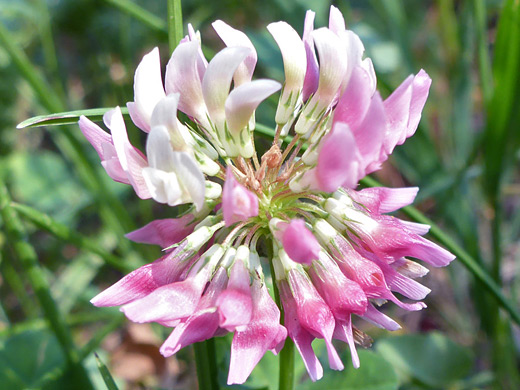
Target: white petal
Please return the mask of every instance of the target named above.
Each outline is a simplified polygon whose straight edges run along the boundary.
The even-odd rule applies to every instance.
[[[123,170],[127,171],[127,166],[128,166],[126,153],[125,152],[125,144],[130,144],[127,133],[126,128],[122,114],[120,108],[116,106],[116,108],[106,112],[103,117],[104,122],[106,126],[110,129],[112,136],[113,143],[119,160]]]
[[[228,47],[216,54],[209,64],[202,82],[202,90],[205,102],[212,121],[216,124],[218,129],[222,128],[225,118],[225,112],[224,108],[226,99],[228,96],[233,76],[237,68],[250,52],[250,49],[243,47]]]
[[[154,108],[158,101],[165,96],[161,73],[159,52],[158,48],[154,48],[151,52],[145,55],[137,68],[134,79],[134,98],[136,110],[141,121],[137,120],[136,125],[146,132],[150,131],[150,118]]]
[[[251,80],[257,61],[257,53],[252,43],[246,34],[230,26],[221,20],[217,20],[211,24],[219,36],[228,47],[232,47],[237,46],[250,48],[252,50],[237,69],[234,76],[234,83],[236,87]]]
[[[339,9],[332,5],[331,5],[330,9],[329,20],[329,28],[333,33],[337,34],[342,31],[346,30],[345,21],[342,14],[339,10]]]
[[[205,181],[204,176],[192,157],[188,154],[184,152],[173,152],[175,172],[179,181],[191,198],[196,207],[197,212],[204,206],[205,192]]]
[[[236,133],[241,130],[247,125],[250,118],[259,104],[269,96],[281,88],[281,84],[275,81],[266,79],[260,79],[242,85],[234,89],[229,95],[225,103],[226,122],[231,133]]]
[[[340,49],[342,45],[339,37],[326,28],[321,28],[312,32],[312,36],[319,55],[319,83],[316,95],[320,95],[320,99],[325,99],[330,103],[339,88],[347,70],[347,53]]]
[[[286,80],[285,81],[286,88],[290,90],[301,90],[306,70],[306,54],[303,42],[298,34],[290,25],[285,22],[276,22],[268,25],[267,28],[275,40],[280,49],[283,59]]]
[[[180,151],[189,149],[187,143],[192,140],[188,129],[177,119],[177,109],[179,98],[179,94],[175,93],[167,96],[159,101],[152,114],[151,121],[151,127],[162,126],[166,127],[168,129],[173,148]]]
[[[149,166],[153,168],[168,172],[174,172],[174,163],[173,150],[170,142],[170,138],[166,126],[155,126],[150,132],[147,139],[146,150]]]
[[[181,190],[175,173],[171,172],[167,172],[149,167],[142,170],[144,180],[153,199],[160,203],[164,203],[169,205],[174,206],[180,203],[181,195]]]

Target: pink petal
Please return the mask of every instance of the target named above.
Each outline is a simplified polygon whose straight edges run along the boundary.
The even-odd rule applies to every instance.
[[[127,175],[131,185],[138,196],[142,199],[147,199],[152,198],[143,176],[143,169],[149,166],[147,160],[140,151],[129,143],[125,145],[125,153],[127,157]]]
[[[228,167],[222,197],[222,206],[224,218],[227,227],[235,223],[241,221],[245,221],[249,218],[258,215],[258,199],[256,195],[237,182],[230,167]]]
[[[322,145],[319,154],[316,170],[316,175],[319,181],[320,190],[328,192],[334,192],[342,185],[352,188],[356,187],[360,178],[359,169],[359,154],[354,137],[347,125],[340,122],[337,122],[331,131],[325,137],[321,142]]]
[[[389,317],[384,314],[380,312],[370,303],[369,303],[367,311],[362,318],[368,321],[381,328],[393,331],[399,330],[401,327],[400,325]]]
[[[418,187],[398,188],[373,187],[371,188],[366,188],[359,191],[348,191],[351,197],[374,213],[387,213],[395,211],[401,208],[412,204],[417,194],[419,189]]]
[[[179,324],[163,344],[160,349],[161,354],[166,357],[170,356],[174,354],[184,347],[213,337],[218,328],[219,323],[218,314],[215,309],[216,300],[225,287],[227,280],[226,272],[224,268],[220,268],[216,273],[209,285],[207,290],[202,297],[194,314],[190,316],[187,320]]]
[[[420,120],[422,110],[426,101],[431,83],[431,79],[423,69],[415,76],[410,76],[385,100],[384,104],[388,120],[388,127],[384,143],[386,156],[391,154],[395,146],[403,143],[406,138],[411,136],[415,131]]]
[[[91,300],[92,304],[99,307],[123,305],[144,297],[151,293],[161,286],[171,283],[177,280],[187,264],[177,260],[170,255],[166,255],[152,263],[139,268],[127,275],[116,283],[99,294]]]
[[[199,76],[198,64],[199,58],[199,50],[200,44],[197,42],[185,42],[178,45],[174,51],[170,60],[167,65],[165,86],[167,95],[179,92],[180,96],[178,108],[187,115],[194,118],[206,128],[210,128],[206,118],[206,108],[203,97],[201,80]]]
[[[156,289],[145,297],[125,305],[120,309],[130,320],[140,323],[158,321],[170,321],[185,318],[192,315],[201,297],[204,288],[208,280],[209,274],[203,270],[194,277],[189,277],[184,281],[172,283],[163,286]]]
[[[279,323],[280,319],[280,311],[270,296],[264,283],[257,279],[254,279],[252,287],[253,311],[253,317],[250,322],[244,330],[237,330],[233,338],[231,349],[230,367],[227,384],[243,384],[267,350],[273,349],[280,345],[286,337],[287,333],[285,328]]]
[[[330,308],[336,319],[347,320],[352,313],[359,315],[363,315],[367,307],[367,298],[360,285],[353,281],[346,278],[334,261],[325,254],[320,257],[319,261],[313,263],[308,272],[316,288]]]
[[[125,235],[125,237],[135,242],[141,243],[158,245],[164,248],[166,248],[181,241],[188,235],[192,233],[194,228],[194,224],[192,224],[194,217],[192,214],[187,214],[181,217],[173,219],[163,219],[152,221],[143,227]]]
[[[134,96],[135,104],[131,110],[138,115],[134,115],[137,120],[135,124],[146,132],[150,132],[150,119],[155,106],[165,95],[161,74],[159,50],[156,46],[150,53],[145,55],[136,70],[134,81]]]
[[[336,321],[336,325],[334,333],[334,338],[346,342],[349,346],[353,367],[357,369],[360,367],[360,362],[358,354],[355,345],[352,329],[352,323],[351,318],[349,315],[348,318],[344,320]]]
[[[112,141],[112,137],[93,122],[86,117],[82,115],[78,122],[80,129],[85,137],[91,144],[94,148],[98,154],[101,160],[104,160],[103,144],[109,144],[113,145]]]
[[[137,149],[130,144],[127,133],[124,121],[120,108],[116,108],[107,112],[104,116],[105,125],[111,130],[114,146],[117,156],[122,168],[126,173],[129,181],[139,197],[143,199],[150,198],[149,192],[142,175],[142,169],[147,167],[148,163],[145,156]]]
[[[305,226],[305,222],[301,219],[292,219],[287,225],[282,236],[282,243],[285,251],[292,260],[299,263],[311,264],[313,260],[318,259],[320,251],[320,246],[317,240],[309,229]]]
[[[371,100],[369,108],[364,119],[358,129],[353,130],[354,136],[356,140],[356,144],[362,157],[362,168],[368,170],[364,173],[370,173],[379,168],[379,159],[382,148],[384,137],[386,130],[386,117],[382,99],[377,91]]]
[[[358,129],[360,125],[365,117],[370,105],[370,101],[373,95],[370,86],[370,78],[366,71],[361,67],[358,66],[353,69],[349,83],[346,89],[340,98],[334,112],[334,122],[343,122],[349,125],[351,129]]]
[[[301,326],[298,317],[296,307],[296,303],[290,291],[290,288],[286,280],[277,281],[281,299],[284,309],[284,324],[287,329],[288,334],[294,342],[303,360],[311,380],[314,381],[321,379],[323,375],[323,369],[312,348],[312,341],[316,338]]]
[[[218,298],[216,303],[220,320],[220,327],[233,332],[237,327],[246,325],[251,321],[252,313],[252,302],[250,284],[250,275],[242,260],[237,259],[231,268],[228,285],[226,289]]]
[[[289,272],[289,279],[290,288],[295,300],[299,322],[311,335],[324,339],[326,345],[330,368],[341,371],[344,367],[331,341],[334,332],[335,322],[333,315],[330,309],[318,293],[304,272],[294,269]]]
[[[362,235],[365,243],[379,258],[384,259],[387,257],[399,258],[409,256],[420,259],[438,267],[447,265],[456,258],[451,253],[434,243],[418,235],[406,230],[399,220],[395,218],[387,216],[380,216],[378,219],[378,226],[369,233],[358,231]]]

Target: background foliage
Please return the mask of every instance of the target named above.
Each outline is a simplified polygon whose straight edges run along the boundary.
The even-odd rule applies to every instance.
[[[376,341],[372,349],[360,352],[361,369],[326,373],[323,380],[314,384],[307,380],[299,357],[296,372],[300,389],[520,389],[519,368],[519,285],[520,179],[519,175],[520,63],[520,2],[516,0],[419,1],[411,0],[332,1],[314,0],[184,0],[183,17],[201,31],[206,55],[210,57],[223,46],[211,28],[211,22],[219,18],[249,34],[260,55],[255,77],[283,78],[281,56],[264,25],[284,19],[301,32],[306,9],[316,10],[316,26],[326,25],[331,2],[344,13],[349,27],[360,35],[374,63],[384,98],[409,74],[424,68],[434,80],[418,133],[396,152],[375,179],[390,186],[417,185],[421,188],[415,209],[405,210],[410,218],[422,221],[426,214],[442,228],[433,228],[432,235],[460,257],[446,269],[432,270],[424,283],[434,290],[427,299],[428,310],[408,314],[390,306],[386,309],[399,319],[404,329],[394,336],[372,328],[365,329]],[[168,217],[150,201],[139,200],[128,186],[114,183],[105,176],[95,152],[82,137],[77,125],[16,130],[16,124],[32,116],[55,112],[122,105],[133,99],[133,73],[142,55],[159,45],[164,65],[169,57],[166,1],[121,0],[0,0],[0,376],[4,389],[40,388],[45,389],[88,388],[194,388],[196,383],[192,349],[187,349],[164,361],[157,350],[167,331],[159,327],[131,325],[117,309],[95,309],[88,300],[133,268],[159,257],[159,250],[128,242],[123,235],[157,217]],[[268,353],[243,388],[256,389],[276,388],[277,359]],[[215,340],[222,389],[227,373],[229,337]],[[257,114],[258,123],[273,127],[275,99],[263,104]],[[130,137],[138,145],[144,145],[144,134],[128,122]]]

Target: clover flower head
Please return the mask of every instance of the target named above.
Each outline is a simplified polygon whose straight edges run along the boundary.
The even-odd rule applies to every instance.
[[[360,367],[355,344],[367,345],[370,339],[353,324],[352,315],[389,330],[399,329],[399,325],[375,307],[387,299],[406,310],[420,310],[426,306],[420,301],[431,291],[414,280],[429,271],[406,257],[414,257],[435,266],[446,266],[455,256],[423,237],[429,226],[403,221],[387,214],[413,202],[418,188],[357,188],[360,179],[379,168],[393,150],[415,132],[432,82],[424,70],[407,78],[386,100],[376,91],[376,78],[371,60],[363,57],[364,47],[356,34],[346,29],[342,14],[331,6],[329,27],[314,29],[314,13],[308,10],[302,37],[284,21],[266,26],[281,50],[285,73],[285,82],[252,78],[258,55],[248,36],[219,20],[212,24],[226,46],[208,62],[201,51],[200,34],[189,25],[189,34],[176,47],[167,65],[163,84],[158,48],[145,55],[135,72],[134,101],[126,104],[133,123],[147,134],[146,155],[130,144],[120,108],[113,109],[104,116],[110,135],[84,116],[78,121],[82,132],[95,148],[108,175],[116,181],[131,185],[141,199],[151,198],[167,206],[192,205],[180,218],[157,220],[127,235],[128,239],[162,246],[165,252],[161,258],[130,273],[91,300],[95,306],[118,306],[134,322],[156,322],[174,329],[159,351],[167,357],[185,346],[233,331],[228,384],[243,383],[267,350],[278,354],[287,336],[293,340],[313,381],[323,376],[323,369],[310,344],[317,337],[325,340],[330,368],[343,369],[343,364],[331,340],[337,339],[348,343],[354,367]],[[254,146],[255,110],[262,101],[280,90],[275,120],[277,125],[273,146],[259,158]],[[272,297],[277,289],[283,309],[284,321]],[[176,112],[181,111],[191,120],[183,124]],[[287,146],[282,141],[288,135],[293,137]],[[402,302],[396,292],[412,301]],[[266,279],[266,269],[275,271]]]

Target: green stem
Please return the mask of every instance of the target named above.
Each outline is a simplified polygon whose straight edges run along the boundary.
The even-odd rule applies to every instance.
[[[294,374],[294,364],[295,360],[294,343],[290,337],[287,337],[283,347],[279,354],[279,390],[293,390],[295,377]],[[273,265],[271,260],[270,265],[270,269],[273,282],[273,290],[276,304],[279,308],[281,318],[280,323],[284,326],[284,312],[280,297],[278,288],[275,279],[276,279]],[[272,245],[267,244],[267,247],[269,251],[269,258],[272,258]]]
[[[492,97],[493,89],[493,81],[491,67],[491,63],[487,43],[486,5],[484,0],[475,0],[473,3],[474,18],[475,20],[479,68],[479,72],[482,90],[485,104],[487,105]]]
[[[450,237],[441,230],[436,224],[415,208],[411,206],[407,206],[401,210],[416,222],[427,224],[431,226],[429,233],[458,258],[458,259],[473,275],[476,279],[482,283],[485,287],[498,302],[509,314],[514,321],[520,325],[520,314],[514,304],[507,298],[503,294],[499,285],[493,279],[479,264],[479,263],[462,248]],[[361,182],[365,185],[371,187],[382,186],[379,182],[367,176]]]
[[[9,243],[21,264],[48,321],[51,328],[58,340],[66,357],[68,363],[75,378],[78,388],[93,389],[85,369],[79,362],[79,356],[74,344],[68,327],[65,320],[61,314],[56,303],[53,299],[50,292],[50,287],[43,270],[38,263],[38,258],[34,249],[28,242],[24,228],[14,209],[10,205],[11,200],[5,184],[0,182],[0,211],[6,230]]]
[[[294,343],[290,337],[287,337],[284,346],[279,354],[279,370],[280,368],[279,377],[279,390],[293,390],[295,377],[294,376],[294,359],[295,361]]]
[[[219,390],[218,379],[218,372],[216,366],[214,339],[204,341],[193,344],[193,350],[194,348],[196,366],[199,389],[215,390]]]
[[[184,35],[183,31],[182,8],[181,4],[181,0],[167,0],[168,29],[168,40],[171,53],[176,47]]]

